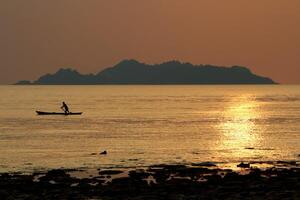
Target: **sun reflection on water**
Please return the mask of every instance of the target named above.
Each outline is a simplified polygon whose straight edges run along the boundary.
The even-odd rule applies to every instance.
[[[228,105],[223,114],[224,119],[220,125],[221,135],[219,146],[219,148],[229,151],[237,160],[252,157],[254,152],[248,150],[253,148],[259,144],[260,140],[259,128],[257,124],[255,123],[255,119],[260,118],[259,108],[259,104],[255,101],[256,100],[249,95],[241,97],[236,100],[232,101],[229,106]]]

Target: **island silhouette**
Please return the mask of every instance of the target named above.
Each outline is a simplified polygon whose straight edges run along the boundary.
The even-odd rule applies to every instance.
[[[15,83],[21,85],[86,85],[109,84],[276,84],[272,79],[254,74],[247,68],[242,66],[235,66],[229,67],[209,65],[194,65],[190,63],[184,63],[177,61],[171,61],[153,65],[146,64],[135,60],[123,60],[123,61],[112,67],[104,69],[104,70],[96,74],[81,74],[74,69],[66,68],[59,69],[55,74],[47,74],[32,82],[31,81],[23,80]]]

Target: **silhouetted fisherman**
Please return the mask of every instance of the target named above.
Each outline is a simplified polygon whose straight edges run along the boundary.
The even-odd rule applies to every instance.
[[[70,114],[69,109],[66,103],[64,102],[62,102],[61,110],[62,109],[63,109],[65,113],[65,114],[69,114],[69,112]]]

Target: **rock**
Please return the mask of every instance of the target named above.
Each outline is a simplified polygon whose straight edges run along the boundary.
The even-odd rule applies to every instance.
[[[104,179],[107,175],[95,177],[83,178],[74,178],[70,177],[67,170],[51,170],[47,173],[40,174],[37,176],[44,175],[41,181],[33,181],[35,176],[31,175],[0,173],[0,199],[30,199],[34,200],[43,199],[113,199],[133,199],[137,200],[146,199],[167,199],[171,200],[204,199],[286,199],[299,199],[300,195],[300,169],[296,166],[292,168],[272,168],[265,170],[261,170],[257,168],[250,168],[250,174],[240,174],[231,170],[217,169],[211,169],[200,167],[183,167],[165,166],[162,168],[152,168],[156,170],[151,172],[145,169],[132,169],[129,172],[129,177],[125,177],[127,172],[108,181]],[[120,170],[104,170],[100,173],[116,174]],[[190,177],[200,177],[203,181]],[[224,173],[224,177],[219,174]]]
[[[102,170],[104,171],[100,171],[99,174],[100,175],[114,175],[123,173],[123,171],[119,170]]]
[[[244,168],[250,168],[250,163],[246,163],[242,162],[241,163],[237,165],[237,167]]]
[[[212,162],[202,162],[200,163],[193,163],[192,166],[198,166],[203,167],[201,166],[206,167],[214,167],[217,165]]]
[[[59,169],[54,169],[52,170],[51,170],[47,172],[47,176],[55,177],[70,176],[65,173],[65,170]]]
[[[171,179],[167,181],[167,184],[175,185],[177,187],[186,187],[191,185],[192,184],[194,183],[189,179],[187,178],[171,178]]]
[[[111,184],[113,185],[122,186],[129,186],[133,183],[132,182],[131,178],[127,177],[123,177],[119,178],[113,179]]]
[[[131,170],[133,171],[129,171],[129,177],[135,180],[140,180],[148,178],[151,174],[146,172],[143,171],[145,170]]]
[[[206,168],[187,168],[185,169],[179,170],[176,172],[176,176],[183,177],[189,177],[193,180],[195,180],[199,179],[201,175],[206,174],[213,174],[217,171]]]
[[[188,168],[184,165],[172,165],[164,164],[161,164],[157,165],[153,165],[149,167],[152,168],[161,168],[165,170],[170,170],[172,171],[175,170]]]
[[[208,183],[213,184],[218,184],[222,181],[222,177],[219,175],[212,175],[208,176],[205,176],[206,180],[207,178]]]
[[[47,172],[45,176],[40,177],[39,180],[40,182],[49,183],[52,181],[53,181],[58,184],[70,185],[76,181],[77,180],[76,178],[72,178],[70,175],[65,172],[65,170],[59,169],[55,169]]]
[[[153,176],[157,183],[162,183],[166,181],[169,177],[170,175],[167,171],[163,170],[159,170],[161,171],[156,171],[154,175],[153,173]]]

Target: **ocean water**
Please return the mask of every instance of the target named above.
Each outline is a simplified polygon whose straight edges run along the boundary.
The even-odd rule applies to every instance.
[[[122,167],[147,166],[155,164],[195,163],[209,161],[221,163],[227,163],[243,161],[259,161],[300,160],[300,85],[244,85],[178,86],[131,86],[0,86],[0,172],[9,171],[29,171],[63,167],[67,168]],[[72,111],[80,111],[84,114],[80,116],[37,116],[35,110],[50,111],[60,111],[61,101],[66,101]],[[106,149],[108,153],[105,157],[97,154]]]

